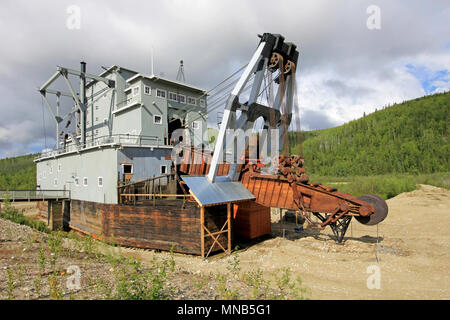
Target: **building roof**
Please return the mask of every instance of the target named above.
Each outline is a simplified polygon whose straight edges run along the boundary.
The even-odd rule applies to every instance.
[[[130,83],[140,78],[148,79],[154,81],[159,81],[164,82],[168,84],[179,86],[179,87],[187,89],[196,91],[201,94],[205,94],[207,92],[204,90],[178,81],[170,80],[169,79],[154,75],[147,75],[140,73],[139,73],[126,80],[129,84]]]
[[[206,91],[197,87],[184,83],[177,81],[167,79],[160,76],[143,74],[131,69],[125,68],[117,65],[113,65],[104,71],[98,76],[105,77],[106,75],[114,70],[118,69],[118,70],[122,69],[136,74],[130,78],[126,80],[129,84],[130,83],[140,78],[143,78],[155,81],[160,81],[164,82],[168,84],[175,85],[187,89],[196,91],[201,94],[205,94]],[[90,81],[86,86],[88,87],[97,81]]]
[[[137,71],[122,67],[117,65],[114,65],[108,68],[100,74],[99,75],[100,77],[104,77],[108,74],[112,72],[112,71],[117,69],[118,70],[122,69],[134,73],[138,74],[138,72]],[[88,87],[94,83],[98,82],[94,80],[95,81],[91,81],[85,85]]]

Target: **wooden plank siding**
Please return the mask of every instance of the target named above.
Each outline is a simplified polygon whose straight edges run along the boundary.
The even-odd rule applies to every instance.
[[[182,209],[182,200],[176,200],[156,199],[155,207],[150,204],[133,206],[127,205],[104,204],[77,200],[71,200],[71,209],[70,222],[74,228],[79,231],[106,239],[112,239],[118,244],[126,246],[150,249],[169,250],[174,246],[174,252],[201,255],[200,208],[195,204],[188,201]],[[212,232],[220,231],[227,218],[227,209],[224,205],[209,208],[205,208],[205,226]],[[214,244],[212,239],[206,237],[205,242],[206,251]],[[227,247],[227,236],[222,235],[219,240],[222,246]],[[216,244],[213,251],[221,250]]]

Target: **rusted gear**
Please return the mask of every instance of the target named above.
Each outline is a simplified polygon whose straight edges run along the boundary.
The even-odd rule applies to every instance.
[[[277,71],[276,70],[279,68],[280,60],[282,63],[283,59],[282,55],[281,55],[277,53],[273,53],[269,61],[269,65],[268,67],[271,72]]]
[[[295,65],[292,61],[288,60],[284,67],[284,74],[286,75],[290,73],[293,69],[294,67],[295,69]]]

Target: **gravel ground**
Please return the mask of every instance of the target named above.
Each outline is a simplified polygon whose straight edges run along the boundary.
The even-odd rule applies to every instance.
[[[51,241],[53,235],[36,231],[27,226],[20,225],[4,219],[0,218],[0,299],[16,299],[20,300],[35,299],[95,299],[115,298],[108,295],[108,288],[117,289],[118,282],[115,276],[120,267],[108,260],[108,257],[127,257],[132,260],[137,261],[144,260],[137,256],[133,257],[134,250],[129,248],[113,247],[91,239],[73,234],[62,233],[65,237],[61,238],[61,248],[57,254],[56,263],[52,266],[51,261],[55,255],[52,250]],[[253,293],[252,287],[246,285],[242,278],[229,276],[225,267],[221,270],[224,277],[217,276],[218,272],[202,272],[198,270],[186,270],[182,264],[174,265],[174,270],[168,270],[162,289],[168,299],[184,299],[189,300],[235,298],[238,291],[241,298],[251,298]],[[143,265],[142,273],[149,272],[154,265],[160,266],[162,261],[169,261],[172,256],[168,253],[160,253],[148,250],[135,250],[140,254],[144,252],[152,255],[152,259],[147,258]],[[72,280],[75,274],[71,272],[70,267],[79,269],[80,278],[79,288],[71,288]],[[278,293],[278,297],[284,297]]]

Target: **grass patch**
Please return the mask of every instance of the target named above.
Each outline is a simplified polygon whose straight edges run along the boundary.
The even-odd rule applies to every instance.
[[[50,233],[50,230],[43,221],[36,221],[24,216],[22,212],[19,211],[11,205],[9,196],[9,194],[2,204],[2,209],[0,213],[0,217],[11,221],[19,224],[29,226],[35,230],[47,233]]]

